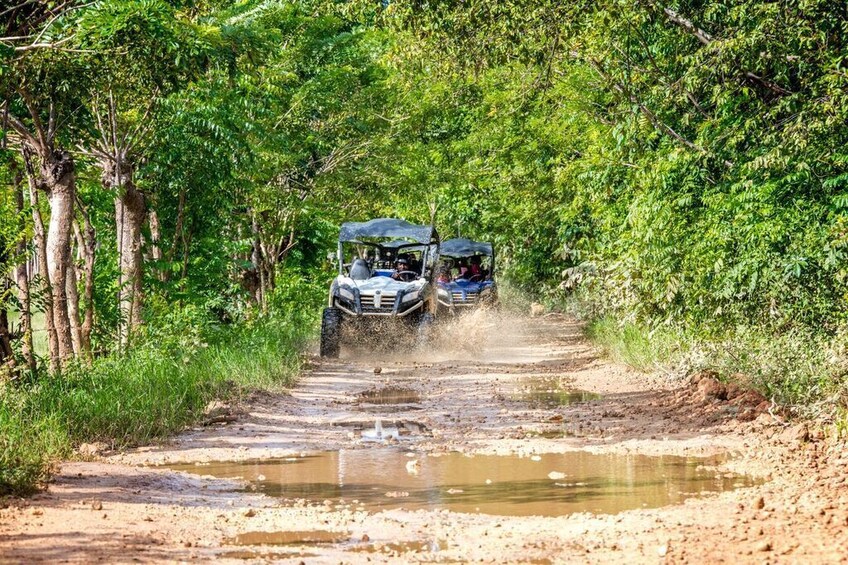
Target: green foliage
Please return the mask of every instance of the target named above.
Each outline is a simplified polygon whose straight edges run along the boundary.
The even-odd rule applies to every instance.
[[[3,389],[0,393],[0,469],[0,496],[8,494],[26,494],[33,491],[48,479],[52,461],[68,454],[69,439],[54,415],[45,417],[41,414],[34,414],[24,406],[20,406],[22,399],[9,391]]]
[[[587,325],[586,332],[588,338],[612,358],[643,372],[652,372],[680,361],[681,334],[667,328],[660,328],[650,331],[634,323],[623,323],[608,317],[595,319]]]
[[[46,478],[55,458],[69,456],[74,446],[84,442],[103,441],[116,448],[143,444],[172,434],[201,419],[209,402],[217,398],[237,402],[242,393],[256,388],[279,389],[289,387],[300,369],[302,350],[312,335],[315,317],[315,289],[293,278],[286,283],[281,301],[289,306],[289,298],[298,297],[303,301],[299,307],[288,306],[285,311],[232,328],[221,327],[216,320],[204,317],[196,308],[174,313],[146,335],[148,340],[124,357],[110,356],[95,360],[93,366],[72,367],[61,379],[39,379],[31,383],[5,384],[0,391],[0,492],[28,492]]]
[[[76,161],[79,194],[97,235],[93,303],[96,361],[55,382],[37,378],[2,404],[9,431],[44,425],[68,437],[43,453],[63,453],[70,443],[100,436],[123,445],[167,434],[194,418],[207,400],[230,390],[227,384],[281,386],[299,363],[295,352],[313,330],[329,276],[324,259],[341,221],[393,215],[437,224],[442,236],[465,235],[495,243],[506,299],[517,302],[532,296],[550,305],[575,294],[589,304],[594,340],[640,370],[659,366],[714,367],[727,377],[741,373],[774,398],[792,404],[811,396],[844,402],[843,379],[833,347],[848,326],[848,75],[844,72],[848,20],[843,5],[832,0],[665,2],[651,0],[400,2],[111,0],[76,4],[54,19],[42,2],[10,15],[5,27],[27,37],[41,33],[42,47],[20,50],[20,40],[0,40],[0,100],[27,128],[54,120],[57,147],[90,147],[106,129],[138,135],[125,148],[135,181],[159,224],[145,226],[144,323],[126,357],[112,357],[120,313],[113,194],[102,190],[103,155],[93,150]],[[12,265],[8,251],[21,232],[32,234],[30,219],[16,217],[11,199],[12,164],[0,163],[0,244],[4,275]],[[20,454],[11,455],[27,478],[41,472]],[[20,145],[20,136],[10,131],[7,142]],[[3,479],[13,485],[36,479]]]

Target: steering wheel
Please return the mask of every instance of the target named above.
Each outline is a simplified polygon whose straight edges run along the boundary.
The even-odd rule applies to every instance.
[[[409,282],[416,279],[419,276],[417,272],[409,270],[405,270],[401,271],[397,271],[392,274],[392,278],[404,282]]]
[[[474,275],[469,278],[468,281],[471,282],[480,282],[484,280],[484,276],[481,274],[477,274],[479,275]]]

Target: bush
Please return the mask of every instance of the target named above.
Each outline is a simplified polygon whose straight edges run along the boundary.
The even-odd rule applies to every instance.
[[[35,415],[27,412],[15,396],[11,396],[5,390],[0,397],[0,462],[0,495],[11,494],[26,494],[31,492],[48,478],[52,459],[68,454],[68,437],[58,419],[54,416]]]
[[[834,337],[799,328],[776,332],[753,326],[738,326],[718,335],[663,327],[651,330],[637,323],[616,321],[613,316],[608,315],[590,322],[586,329],[587,336],[610,357],[643,372],[659,370],[682,377],[704,370],[714,371],[720,379],[755,388],[778,404],[801,416],[825,416],[838,419],[848,406],[848,330],[839,331]]]
[[[73,366],[60,378],[41,377],[29,383],[7,384],[0,392],[0,494],[30,492],[48,477],[52,461],[72,454],[73,447],[85,442],[103,441],[115,448],[141,444],[176,433],[201,418],[208,403],[215,399],[235,399],[242,393],[253,388],[276,389],[291,386],[300,368],[300,353],[315,332],[317,290],[297,279],[289,281],[275,298],[276,307],[268,315],[226,327],[204,316],[192,307],[173,312],[155,326],[146,328],[136,348],[124,356],[113,355],[95,360],[92,366]]]

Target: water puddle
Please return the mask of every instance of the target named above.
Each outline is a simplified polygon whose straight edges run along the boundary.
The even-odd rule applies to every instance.
[[[307,545],[330,544],[338,543],[349,540],[350,535],[346,533],[317,530],[311,531],[290,531],[268,532],[258,531],[239,534],[233,538],[228,539],[225,543],[232,545],[248,546],[259,545],[290,546]]]
[[[299,552],[289,552],[285,553],[277,552],[269,552],[242,550],[236,550],[216,554],[216,557],[220,559],[246,560],[277,561],[287,559],[316,557],[318,554]]]
[[[727,459],[723,457],[689,458],[672,456],[652,457],[641,455],[598,455],[580,451],[529,457],[507,456],[467,456],[455,453],[429,455],[382,447],[372,449],[344,450],[276,460],[213,463],[203,467],[203,473],[224,478],[241,478],[251,483],[251,489],[292,502],[303,501],[319,504],[329,500],[333,506],[372,511],[396,508],[415,509],[447,509],[458,512],[521,516],[530,515],[556,516],[579,512],[610,514],[637,508],[653,508],[679,503],[688,498],[759,484],[750,477],[721,472],[715,467]],[[170,468],[190,472],[198,471],[193,464],[180,464]]]
[[[440,540],[433,540],[431,541],[403,541],[397,542],[375,543],[357,546],[352,550],[357,552],[372,553],[412,553],[435,552],[444,551],[448,549],[448,545],[446,541]]]
[[[378,389],[373,389],[361,392],[356,395],[358,402],[362,403],[378,405],[415,404],[420,402],[420,397],[417,391],[409,388],[394,386],[388,386]]]
[[[547,409],[600,399],[600,394],[569,388],[557,377],[539,378],[524,380],[514,396],[516,400],[527,402],[533,407]]]

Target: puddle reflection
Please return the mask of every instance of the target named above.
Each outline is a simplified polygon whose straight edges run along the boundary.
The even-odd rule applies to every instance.
[[[420,402],[420,397],[417,391],[409,388],[394,386],[388,386],[383,388],[364,391],[356,395],[359,402],[363,403],[379,405],[412,404]]]
[[[251,482],[254,489],[269,495],[290,500],[304,499],[316,503],[344,500],[348,504],[357,501],[352,507],[372,511],[394,508],[417,509],[447,509],[460,512],[523,516],[528,515],[558,516],[578,512],[611,514],[634,508],[657,507],[679,503],[690,497],[755,485],[756,481],[750,477],[720,472],[714,467],[726,458],[651,457],[642,455],[597,455],[580,451],[563,454],[547,454],[530,458],[514,456],[469,456],[453,453],[437,456],[405,453],[401,450],[380,448],[329,452],[279,460],[215,463],[203,467],[203,473],[224,478],[241,478]],[[179,471],[198,472],[194,464],[170,466]]]
[[[513,397],[517,400],[524,401],[537,408],[554,408],[558,406],[565,406],[580,402],[585,402],[601,398],[600,394],[566,387],[560,378],[545,377],[530,379],[523,381],[519,389]]]

